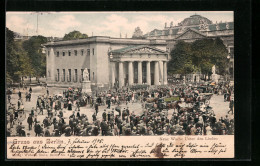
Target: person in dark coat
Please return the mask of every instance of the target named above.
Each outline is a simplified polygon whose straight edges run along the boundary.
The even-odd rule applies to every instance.
[[[107,117],[106,111],[105,109],[102,115],[104,121],[106,121],[106,115]]]
[[[72,102],[70,100],[68,103],[68,110],[70,110],[71,112],[72,108]]]
[[[106,108],[110,109],[111,102],[110,97],[107,101],[108,107]]]
[[[32,92],[32,88],[30,86],[29,91],[31,94]]]
[[[21,99],[21,92],[19,90],[18,95],[19,99]]]
[[[39,123],[36,123],[35,128],[35,130],[36,136],[40,136],[40,135],[42,132],[42,128]]]
[[[96,102],[95,106],[96,116],[98,113],[98,104]]]
[[[29,92],[28,97],[29,103],[31,100],[31,92],[30,94]]]
[[[231,100],[229,104],[229,106],[230,110],[228,111],[228,115],[230,111],[231,112],[233,115],[233,112],[234,100]]]
[[[77,112],[77,117],[80,118],[80,111]]]
[[[108,129],[107,123],[103,120],[101,123],[100,127],[101,127],[102,132],[102,136],[108,135],[107,134],[107,127]]]
[[[96,115],[97,114],[93,113],[92,118],[93,118],[93,122],[97,120]]]
[[[32,107],[31,112],[31,116],[34,116],[34,107]]]
[[[32,129],[33,119],[31,114],[30,114],[27,120],[27,122],[29,126],[29,130],[31,130]]]
[[[110,122],[111,116],[110,110],[107,115],[108,122],[109,120]]]
[[[21,103],[20,99],[19,98],[17,105],[18,103],[18,109],[20,109]]]

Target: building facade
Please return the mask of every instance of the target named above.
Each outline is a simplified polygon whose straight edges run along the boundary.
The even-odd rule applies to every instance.
[[[234,80],[233,74],[234,70],[234,22],[224,22],[214,23],[209,19],[196,14],[186,18],[177,25],[178,26],[173,26],[172,21],[168,27],[166,22],[165,27],[160,30],[156,29],[144,35],[144,38],[149,39],[162,39],[167,41],[167,47],[170,51],[174,49],[176,43],[180,40],[187,42],[192,42],[196,40],[207,38],[217,38],[217,37],[221,39],[225,45],[229,53],[228,60],[229,58],[229,64],[228,68],[229,74],[229,79]]]
[[[167,84],[167,63],[169,59],[166,49],[167,43],[163,40],[147,40],[120,38],[114,38],[98,36],[94,37],[90,37],[86,39],[50,42],[44,45],[44,49],[46,54],[46,72],[47,84],[48,86],[71,87],[81,87],[84,68],[88,68],[89,76],[91,82],[92,88],[99,87],[110,88],[115,86],[119,87],[135,85],[136,84],[159,85]]]
[[[52,41],[44,45],[46,54],[46,76],[48,86],[53,86],[68,87],[72,86],[77,87],[82,87],[82,82],[83,70],[87,67],[92,87],[105,87],[105,88],[130,86],[138,84],[157,85],[167,85],[167,63],[170,59],[169,52],[175,48],[175,44],[180,40],[187,42],[192,42],[196,40],[207,38],[218,38],[222,39],[229,53],[229,78],[231,80],[233,79],[234,57],[234,26],[233,22],[215,23],[208,19],[199,15],[193,15],[188,18],[186,18],[175,27],[172,23],[168,27],[166,23],[164,29],[160,30],[156,29],[144,35],[142,39],[126,38],[115,38],[100,36],[90,37],[86,39],[82,39],[66,41]],[[192,76],[191,80],[195,80],[199,81],[199,77],[198,73]]]

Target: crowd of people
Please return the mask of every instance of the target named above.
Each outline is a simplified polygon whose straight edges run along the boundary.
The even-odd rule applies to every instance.
[[[17,115],[17,109],[7,110],[7,119],[8,125],[7,136],[41,136],[48,137],[53,136],[57,137],[62,136],[117,136],[121,135],[125,136],[148,135],[230,135],[234,134],[234,119],[229,117],[229,113],[233,114],[234,102],[232,96],[234,89],[228,84],[223,83],[214,86],[206,85],[201,88],[193,85],[173,85],[165,87],[161,87],[133,90],[129,88],[116,90],[109,90],[92,95],[81,92],[81,89],[71,88],[64,90],[62,94],[54,94],[50,95],[47,87],[46,94],[38,96],[34,107],[30,110],[28,115],[21,116]],[[204,98],[202,94],[206,94],[224,95],[224,102],[230,102],[226,117],[217,118],[209,103],[210,98]],[[129,104],[138,103],[142,105],[142,109],[141,113],[130,109]],[[85,107],[90,108],[93,112],[92,116],[88,116],[80,111]],[[26,102],[31,102],[32,89],[25,93]],[[18,103],[17,108],[20,109],[23,104],[20,90],[18,93]],[[173,96],[179,96],[178,100],[168,101],[162,99],[169,99]],[[11,96],[16,94],[9,94],[7,98],[11,107]],[[30,132],[26,132],[26,129],[30,130],[34,130],[35,135],[30,135]],[[38,120],[38,116],[45,116],[42,121]],[[68,110],[69,116],[63,116]],[[169,114],[169,109],[173,109],[172,114]],[[29,94],[30,99],[26,99]],[[21,119],[22,117],[26,117],[26,119]]]

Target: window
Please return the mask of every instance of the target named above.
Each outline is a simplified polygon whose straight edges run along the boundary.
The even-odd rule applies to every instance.
[[[92,50],[93,56],[95,52],[94,51],[94,47]]]
[[[76,57],[77,55],[77,50],[74,50],[74,53]]]
[[[93,74],[93,81],[95,79],[94,75],[94,71]]]
[[[81,69],[81,81],[83,81],[83,75],[84,69]]]
[[[56,80],[58,83],[60,76],[59,69],[57,69],[57,73]]]
[[[63,56],[65,56],[65,52],[63,52]]]
[[[77,70],[76,68],[74,71],[75,76],[74,74],[74,82],[77,82],[78,79]]]
[[[90,56],[90,49],[87,49],[87,55]]]
[[[50,55],[50,51],[48,51],[48,57]]]
[[[63,80],[62,80],[64,83],[65,79],[65,69],[63,69]]]
[[[71,56],[71,51],[68,51],[68,56]]]
[[[71,69],[68,69],[68,77],[67,81],[70,82],[71,82]]]
[[[56,56],[57,57],[59,57],[59,51],[57,51]]]
[[[85,55],[84,54],[84,50],[81,50],[81,56]]]

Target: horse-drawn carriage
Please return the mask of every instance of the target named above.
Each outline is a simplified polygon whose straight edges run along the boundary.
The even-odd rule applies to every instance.
[[[202,102],[203,100],[204,104],[209,105],[210,104],[210,100],[213,95],[213,93],[200,93],[199,95],[201,99]]]

